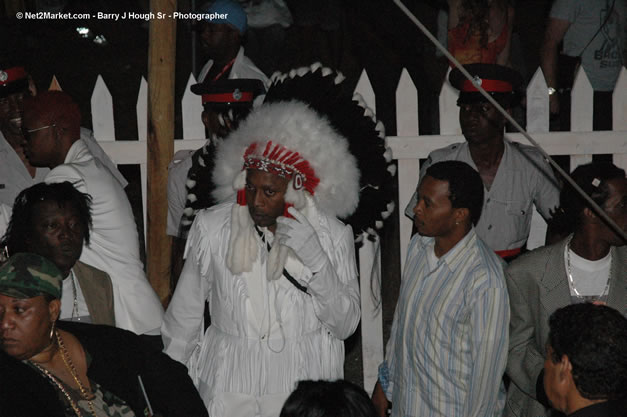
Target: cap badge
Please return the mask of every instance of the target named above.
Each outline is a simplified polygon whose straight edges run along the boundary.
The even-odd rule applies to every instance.
[[[8,79],[8,75],[7,72],[0,70],[0,82],[4,82]]]
[[[237,101],[241,100],[242,96],[242,92],[238,89],[234,89],[236,90],[233,93],[233,97],[235,101]]]
[[[481,86],[482,84],[482,80],[479,76],[475,75],[473,78],[473,84],[476,86]]]

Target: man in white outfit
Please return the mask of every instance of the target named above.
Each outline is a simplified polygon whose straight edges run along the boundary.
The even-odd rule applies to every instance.
[[[35,85],[24,66],[16,60],[0,60],[0,235],[4,234],[11,216],[11,210],[14,200],[21,191],[43,181],[50,170],[45,167],[33,167],[24,156],[22,127],[23,109],[23,99],[37,93]],[[127,182],[115,165],[108,157],[98,144],[90,130],[81,127],[79,136],[84,140],[92,154],[106,166],[120,183],[122,187],[126,186]]]
[[[156,294],[147,280],[139,256],[138,232],[129,201],[121,186],[108,169],[93,156],[80,136],[80,111],[67,93],[56,91],[48,91],[24,101],[24,116],[25,154],[32,166],[43,166],[51,169],[44,181],[50,183],[69,181],[80,191],[92,195],[92,217],[93,225],[89,244],[84,247],[80,261],[106,272],[111,278],[113,284],[116,325],[139,334],[158,335],[163,315],[163,308]]]
[[[343,377],[344,348],[343,341],[353,333],[360,319],[359,296],[352,229],[335,218],[349,216],[357,206],[359,198],[359,173],[355,158],[349,153],[347,140],[335,132],[327,121],[303,103],[292,101],[264,105],[254,110],[218,148],[213,178],[216,183],[214,197],[223,203],[198,212],[188,236],[185,265],[161,328],[166,353],[186,365],[212,417],[278,416],[282,405],[299,380],[338,379]],[[205,334],[203,323],[204,300],[209,302],[211,324]]]

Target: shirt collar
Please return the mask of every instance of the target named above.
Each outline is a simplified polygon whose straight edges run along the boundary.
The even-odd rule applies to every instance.
[[[76,160],[80,155],[83,150],[86,149],[86,145],[82,139],[77,139],[71,146],[66,155],[64,162],[64,164],[68,164]]]
[[[450,270],[455,270],[460,263],[464,260],[469,249],[475,246],[477,237],[474,227],[472,227],[469,231],[458,243],[439,259],[438,264],[445,262]],[[421,245],[424,250],[429,250],[429,246],[433,245],[434,239],[433,237],[423,238],[421,240]]]

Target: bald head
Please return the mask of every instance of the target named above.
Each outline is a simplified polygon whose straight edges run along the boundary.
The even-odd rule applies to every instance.
[[[24,100],[24,118],[22,127],[24,132],[24,146],[25,154],[31,165],[38,167],[46,167],[53,168],[63,163],[70,148],[80,137],[80,112],[77,106],[68,94],[58,91],[47,91],[38,95]]]
[[[62,91],[46,91],[33,97],[29,97],[24,100],[24,109],[25,117],[32,119],[37,119],[46,124],[56,124],[57,127],[66,130],[68,135],[75,140],[80,137],[80,131],[81,115],[78,106],[68,94]]]

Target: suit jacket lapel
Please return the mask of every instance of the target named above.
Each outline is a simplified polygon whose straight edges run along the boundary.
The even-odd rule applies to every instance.
[[[84,264],[79,261],[77,261],[73,268],[75,275],[83,293],[87,306],[89,312],[93,323],[101,324],[116,325],[111,312],[106,308],[109,305],[107,297],[108,291],[103,282]]]
[[[571,303],[570,292],[566,270],[564,264],[564,252],[567,240],[567,238],[553,247],[548,259],[544,275],[541,281],[541,301],[544,309],[550,313],[561,307],[565,306]]]
[[[612,273],[608,297],[608,305],[620,311],[623,315],[627,315],[627,246],[623,246],[621,247],[612,247],[612,260],[611,269]]]

